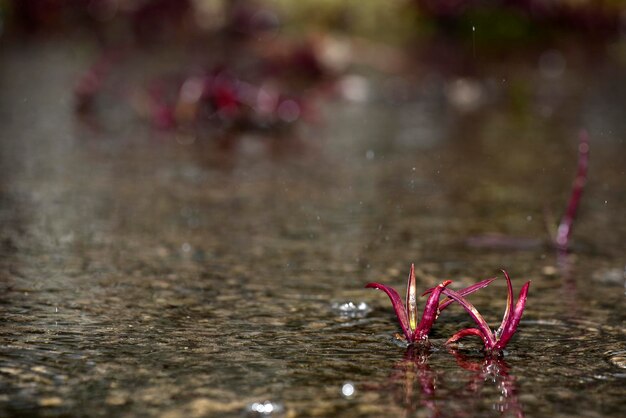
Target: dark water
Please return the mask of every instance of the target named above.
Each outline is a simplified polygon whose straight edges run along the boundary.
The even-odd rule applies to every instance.
[[[384,94],[386,83],[371,79],[372,100],[362,104],[325,103],[323,124],[298,127],[290,138],[264,138],[252,133],[239,136],[226,150],[210,141],[156,134],[121,111],[104,131],[95,132],[73,118],[71,90],[72,80],[87,60],[79,45],[52,42],[4,49],[0,58],[0,186],[0,287],[0,416],[276,416],[369,417],[392,416],[622,416],[626,410],[626,366],[624,257],[626,186],[624,174],[626,81],[618,66],[609,64],[592,72],[572,68],[546,98],[537,93],[526,109],[488,104],[470,114],[455,109],[446,98],[443,80],[393,81],[403,97]],[[368,281],[382,281],[403,290],[410,262],[416,263],[420,289],[450,278],[460,287],[508,269],[515,289],[532,279],[527,312],[503,359],[485,360],[471,339],[453,356],[442,343],[470,320],[457,306],[448,309],[433,328],[429,353],[408,352],[392,340],[398,329],[385,294],[362,288]],[[576,164],[576,132],[584,124],[592,137],[590,178],[574,234],[574,253],[562,265],[546,242],[546,211],[557,219],[565,205]],[[495,326],[507,298],[503,278],[471,299]],[[468,247],[466,239],[498,232],[526,249]],[[346,316],[340,304],[365,302],[370,309]]]

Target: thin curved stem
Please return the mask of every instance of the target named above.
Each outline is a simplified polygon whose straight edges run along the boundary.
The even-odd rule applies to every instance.
[[[558,227],[555,239],[555,243],[558,248],[562,250],[567,250],[573,227],[574,222],[576,215],[587,179],[589,156],[589,137],[586,130],[581,130],[578,151],[579,154],[577,174],[573,183],[569,201],[565,212]]]

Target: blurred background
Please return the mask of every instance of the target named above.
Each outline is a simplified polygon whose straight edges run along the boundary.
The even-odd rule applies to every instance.
[[[600,82],[621,73],[626,54],[624,44],[624,3],[618,0],[509,0],[491,1],[457,0],[354,1],[164,0],[36,0],[14,1],[3,0],[0,5],[2,43],[5,49],[55,44],[67,54],[61,59],[74,68],[70,87],[74,96],[62,98],[71,101],[77,118],[100,129],[122,124],[122,118],[150,125],[155,129],[189,135],[191,139],[208,136],[226,138],[235,132],[263,131],[273,137],[297,125],[323,123],[324,101],[364,102],[385,100],[390,103],[415,100],[420,94],[438,95],[444,106],[464,120],[475,119],[485,112],[506,108],[519,116],[536,117],[539,123],[582,124],[575,116],[589,99],[589,80],[594,82],[594,91],[619,89],[624,84],[614,79],[614,89]],[[616,103],[612,111],[619,113],[622,107]],[[42,75],[53,70],[43,66]]]

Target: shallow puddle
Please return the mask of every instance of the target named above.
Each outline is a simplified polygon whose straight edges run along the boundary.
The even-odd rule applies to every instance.
[[[399,101],[380,93],[364,104],[324,103],[322,124],[298,127],[289,138],[265,138],[255,134],[240,135],[227,150],[207,138],[180,141],[156,133],[131,120],[96,133],[78,122],[72,113],[71,82],[84,63],[72,52],[77,44],[50,42],[2,51],[0,111],[0,189],[1,279],[0,416],[158,416],[167,417],[314,416],[369,417],[392,416],[622,416],[626,407],[626,321],[623,245],[626,238],[624,160],[626,129],[621,115],[606,110],[626,103],[623,88],[604,96],[607,85],[625,86],[623,72],[606,70],[605,78],[572,72],[587,81],[589,92],[568,95],[592,134],[590,174],[573,240],[574,253],[563,261],[547,243],[546,212],[561,216],[576,167],[577,123],[565,110],[550,119],[494,105],[464,116],[446,104],[443,84],[419,84]],[[443,342],[471,320],[458,306],[444,311],[432,331],[429,351],[408,350],[393,340],[399,330],[386,295],[363,287],[369,281],[381,281],[403,290],[410,263],[416,263],[420,290],[450,278],[458,288],[494,275],[500,279],[471,297],[493,326],[499,323],[507,292],[500,268],[509,270],[516,292],[526,280],[532,280],[526,313],[503,358],[486,359],[472,339],[452,353]],[[372,90],[384,92],[385,84],[372,79]],[[493,233],[506,239],[483,239]]]

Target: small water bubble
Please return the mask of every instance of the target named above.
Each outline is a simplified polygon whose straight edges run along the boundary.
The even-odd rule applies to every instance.
[[[248,412],[248,416],[256,416],[260,415],[263,416],[267,416],[283,412],[284,408],[282,404],[269,401],[262,402],[255,402],[251,404],[246,408]]]
[[[341,392],[344,397],[348,398],[352,397],[355,393],[355,388],[353,383],[351,382],[347,382],[342,385]]]
[[[186,242],[181,245],[181,250],[186,253],[189,253],[191,250],[191,245],[188,243]]]
[[[530,215],[529,214],[526,218],[526,219],[528,222],[532,221],[533,217]]]
[[[375,158],[375,154],[373,150],[368,150],[366,153],[366,159],[369,160],[373,160]]]
[[[361,301],[356,303],[349,301],[347,302],[336,302],[331,305],[332,309],[341,316],[348,318],[362,318],[366,316],[371,310],[370,306],[365,302]]]

